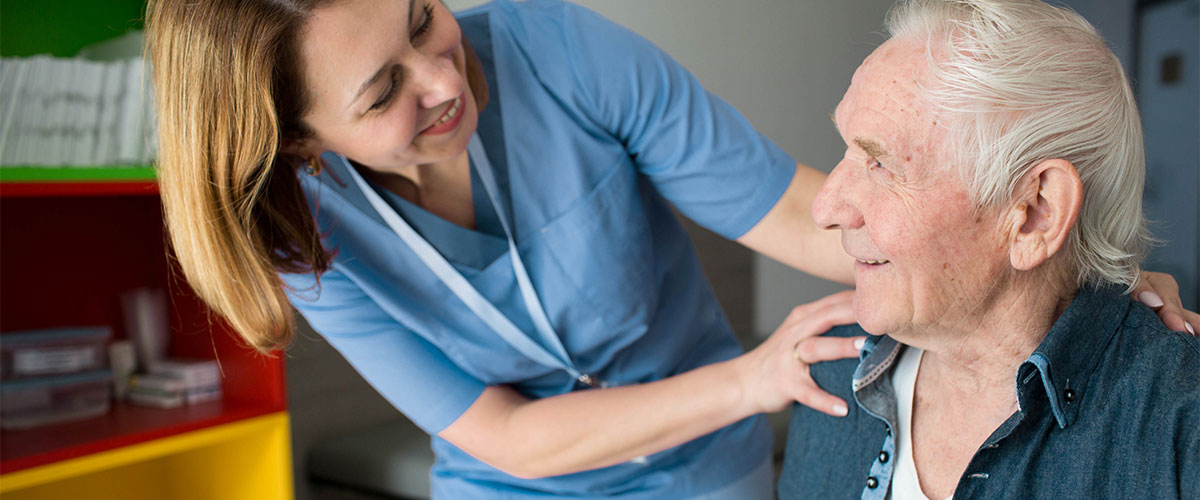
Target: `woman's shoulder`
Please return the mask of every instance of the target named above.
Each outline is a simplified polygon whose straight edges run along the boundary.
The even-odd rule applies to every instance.
[[[559,0],[495,0],[454,14],[462,22],[485,15],[493,42],[513,48],[511,55],[525,58],[536,70],[571,67],[582,62],[594,62],[586,56],[603,56],[611,48],[626,51],[641,43],[641,38],[631,31],[582,6]]]
[[[605,19],[590,9],[576,4],[560,0],[493,0],[477,6],[455,12],[457,18],[464,18],[483,14],[489,16],[492,22],[498,24],[497,28],[523,30],[534,26],[547,27],[540,23],[552,23],[550,27],[561,27],[554,24],[566,22],[576,22],[580,18],[590,21]]]

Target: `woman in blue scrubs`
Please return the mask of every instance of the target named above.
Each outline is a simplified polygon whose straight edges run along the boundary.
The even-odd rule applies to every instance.
[[[771,498],[771,438],[763,414],[797,401],[831,414],[845,414],[845,402],[819,390],[808,375],[807,363],[856,355],[858,339],[813,338],[831,326],[852,321],[847,293],[798,308],[768,341],[743,355],[670,205],[709,229],[813,274],[849,283],[850,263],[834,234],[817,231],[807,212],[824,175],[797,164],[654,45],[584,9],[551,0],[499,1],[454,15],[431,0],[241,1],[151,1],[147,23],[158,99],[160,184],[171,236],[183,270],[198,293],[259,349],[281,348],[292,335],[292,305],[390,402],[435,438],[434,498]]]

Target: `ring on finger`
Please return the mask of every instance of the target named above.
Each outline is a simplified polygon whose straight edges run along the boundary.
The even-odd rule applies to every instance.
[[[794,358],[801,363],[805,364],[809,364],[802,356],[800,351],[800,347],[803,341],[798,341],[793,347],[792,353]]]

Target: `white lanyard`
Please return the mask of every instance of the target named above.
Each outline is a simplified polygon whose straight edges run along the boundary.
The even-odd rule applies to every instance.
[[[490,162],[477,135],[473,135],[468,146],[469,157],[477,165],[477,171],[504,231],[509,247],[510,260],[527,309],[542,343],[529,338],[475,288],[460,273],[381,198],[366,182],[344,156],[338,155],[345,163],[349,173],[367,199],[387,224],[465,305],[511,346],[529,358],[543,365],[564,370],[577,380],[592,387],[598,387],[599,383],[595,378],[578,370],[572,362],[561,341],[555,333],[533,286],[516,246],[513,234],[498,200],[499,191]]]

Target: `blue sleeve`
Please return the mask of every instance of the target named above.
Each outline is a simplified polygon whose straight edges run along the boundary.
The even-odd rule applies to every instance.
[[[556,93],[572,94],[567,99],[624,145],[642,174],[648,176],[658,191],[690,219],[730,239],[738,238],[755,225],[776,204],[788,186],[795,171],[795,161],[770,140],[757,132],[732,106],[705,90],[688,71],[649,41],[585,8],[555,1],[533,0],[517,4],[504,2],[504,6],[515,19],[514,35],[527,53],[540,78]]]
[[[382,309],[345,275],[332,268],[323,274],[318,288],[312,274],[293,274],[283,275],[292,304],[319,333],[390,403],[428,433],[436,434],[455,421],[481,394],[485,385],[462,370],[433,345],[396,321]]]

